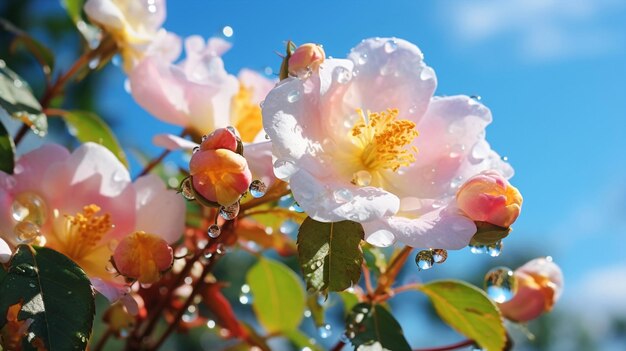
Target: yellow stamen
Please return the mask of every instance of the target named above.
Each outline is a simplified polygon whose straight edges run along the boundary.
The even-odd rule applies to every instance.
[[[65,216],[65,232],[63,237],[64,253],[71,258],[77,261],[84,257],[95,248],[103,237],[113,226],[109,214],[96,215],[101,209],[96,205],[92,204],[84,207],[82,213],[78,213],[74,216],[68,215]]]
[[[258,133],[262,130],[262,119],[261,108],[256,104],[252,102],[253,89],[240,84],[239,92],[232,98],[231,105],[231,118],[234,122],[234,126],[240,134],[242,141],[247,142],[253,142]]]
[[[398,113],[398,109],[390,109],[377,113],[373,113],[368,111],[366,116],[362,110],[358,108],[357,112],[361,118],[353,127],[350,134],[353,142],[363,150],[361,156],[361,161],[366,170],[371,171],[379,171],[385,169],[396,171],[402,166],[407,166],[414,162],[417,149],[415,146],[408,147],[418,135],[415,123],[411,121],[402,119],[397,119]]]

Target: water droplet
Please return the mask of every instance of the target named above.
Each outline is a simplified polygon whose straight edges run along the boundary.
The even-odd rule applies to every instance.
[[[422,250],[417,253],[415,260],[417,266],[419,270],[427,270],[431,268],[435,262],[433,255],[433,251],[431,250]]]
[[[35,284],[31,282],[30,284],[29,282],[29,287],[34,288],[37,286]]]
[[[100,62],[100,58],[95,58],[91,60],[90,60],[88,64],[88,67],[93,70],[97,68],[99,66]]]
[[[398,46],[397,41],[394,39],[392,39],[385,42],[384,47],[384,49],[386,53],[391,53],[397,50]]]
[[[122,65],[122,58],[120,54],[115,54],[117,55],[114,55],[111,61],[113,65],[118,66],[118,67]]]
[[[432,206],[433,209],[438,209],[444,206],[445,204],[445,202],[441,200],[434,200],[431,206]]]
[[[254,180],[250,185],[249,190],[251,195],[255,198],[259,198],[265,195],[267,191],[267,187],[266,184],[259,180]]]
[[[345,188],[341,188],[334,191],[333,194],[335,201],[339,203],[345,203],[349,202],[353,199],[353,195],[351,191],[349,189]]]
[[[14,227],[14,232],[18,240],[22,243],[30,243],[36,239],[40,234],[40,227],[36,224],[32,222],[28,221],[23,221],[17,223]]]
[[[513,271],[507,267],[496,267],[491,270],[485,275],[484,282],[484,286],[487,293],[495,302],[502,303],[511,300],[517,291],[517,281]]]
[[[508,161],[508,157],[506,156],[502,156],[502,158],[501,159],[506,162]]]
[[[298,223],[292,220],[285,220],[280,226],[279,231],[284,234],[289,235],[294,234],[298,231],[299,227]]]
[[[292,205],[290,207],[289,205],[289,210],[292,211],[300,213],[303,213],[304,211],[298,203],[294,201]]]
[[[480,141],[479,141],[473,146],[471,154],[472,158],[476,160],[482,160],[488,157],[490,149],[489,145],[486,141],[482,140]]]
[[[359,65],[363,65],[367,62],[368,58],[367,54],[364,53],[360,55],[357,61]]]
[[[448,256],[447,250],[443,249],[433,249],[432,251],[433,255],[433,259],[435,263],[441,263],[445,262]]]
[[[297,90],[292,90],[287,96],[287,98],[288,102],[293,103],[297,102],[300,98],[300,92]]]
[[[206,324],[208,329],[214,329],[216,326],[216,322],[214,320],[210,319],[209,319]]]
[[[207,231],[208,236],[212,238],[217,238],[221,234],[221,230],[219,226],[216,224],[214,224],[210,226]]]
[[[453,178],[452,181],[451,180],[450,185],[451,190],[455,191],[457,189],[463,184],[463,179],[465,179],[461,176],[460,176]]]
[[[489,245],[486,246],[486,248],[487,254],[488,254],[492,257],[497,257],[501,254],[502,248],[502,241],[497,241],[496,243]]]
[[[239,213],[240,206],[238,201],[228,206],[222,206],[219,213],[221,217],[227,220],[231,220],[235,218]]]
[[[221,243],[220,243],[216,246],[215,253],[215,254],[220,255],[224,255],[226,252],[225,246]]]
[[[224,26],[222,30],[222,34],[226,37],[229,38],[233,36],[234,32],[233,28],[230,26]]]
[[[332,329],[330,325],[331,324],[325,324],[319,327],[318,328],[318,332],[319,336],[323,339],[325,339],[331,336],[332,334]]]
[[[188,200],[194,200],[195,198],[192,187],[192,182],[191,178],[185,178],[182,182],[180,186],[180,191],[183,196],[184,197]]]
[[[13,83],[16,88],[21,88],[24,84],[21,80],[17,79],[15,79]]]
[[[290,161],[284,160],[277,160],[274,164],[274,172],[276,176],[280,179],[284,179],[287,178],[296,171],[296,168],[294,163]]]
[[[250,286],[247,284],[243,284],[241,287],[239,297],[239,302],[242,304],[248,304],[252,303],[253,295],[252,297]]]
[[[455,158],[460,157],[463,153],[465,149],[465,146],[461,144],[455,144],[450,147],[450,151],[449,155],[451,158]]]
[[[353,179],[354,183],[359,186],[367,186],[371,185],[372,177],[371,173],[365,170],[361,170],[359,171],[358,171],[354,174]]]
[[[193,154],[197,153],[200,149],[200,148],[199,146],[195,146],[192,150],[192,154]]]
[[[47,218],[47,207],[45,202],[42,198],[35,194],[30,192],[23,192],[16,196],[13,201],[11,209],[13,219],[18,222],[25,221],[29,221],[40,226],[44,224]]]
[[[309,309],[305,309],[303,315],[306,318],[310,318],[312,315],[311,311]]]
[[[487,252],[487,247],[484,245],[468,245],[470,249],[470,252],[474,254],[483,254]]]
[[[194,305],[190,305],[185,311],[181,318],[183,322],[189,323],[192,322],[198,318],[198,308]]]
[[[341,84],[344,84],[348,82],[352,79],[352,75],[350,71],[349,70],[345,68],[340,66],[335,69],[336,81]]]
[[[474,95],[470,96],[470,98],[476,101],[480,101],[482,98],[481,96],[477,95]]]

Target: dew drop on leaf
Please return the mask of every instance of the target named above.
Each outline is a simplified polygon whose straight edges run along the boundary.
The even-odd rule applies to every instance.
[[[240,303],[245,305],[248,304],[252,303],[252,299],[253,299],[251,292],[250,286],[247,284],[243,284],[240,289],[239,300]]]
[[[513,271],[509,268],[500,266],[492,269],[485,275],[484,282],[484,286],[487,293],[495,302],[502,303],[508,301],[513,298],[513,297],[517,291],[517,281]]]
[[[331,324],[325,324],[319,327],[318,328],[318,332],[319,336],[323,339],[325,339],[331,336],[332,334],[332,329],[330,325]]]

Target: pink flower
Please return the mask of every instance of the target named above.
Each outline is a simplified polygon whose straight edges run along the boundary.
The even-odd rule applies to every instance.
[[[237,137],[229,130],[225,128],[216,130],[207,136],[200,145],[199,150],[193,154],[189,164],[193,187],[195,191],[207,200],[224,206],[228,206],[238,201],[242,194],[246,192],[252,180],[252,176],[245,158],[237,153],[238,144]]]
[[[526,322],[535,319],[544,313],[550,311],[558,300],[563,290],[563,275],[559,267],[548,258],[538,258],[530,261],[518,268],[515,272],[518,288],[517,292],[512,299],[504,303],[498,304],[503,315],[508,319],[519,322]]]
[[[323,49],[319,44],[308,43],[300,46],[293,52],[288,61],[289,73],[293,76],[297,76],[303,73],[317,71],[325,59],[325,53]]]
[[[432,97],[437,82],[434,71],[424,63],[421,51],[414,45],[402,39],[366,39],[352,51],[347,59],[326,59],[318,71],[303,79],[293,77],[283,80],[268,94],[263,107],[264,128],[272,140],[275,176],[289,183],[295,199],[311,218],[325,222],[350,220],[362,223],[367,241],[378,246],[388,246],[398,240],[410,246],[452,249],[460,249],[467,245],[477,229],[473,221],[459,211],[455,199],[456,190],[465,180],[485,170],[495,169],[508,178],[513,174],[511,167],[500,159],[485,140],[485,128],[491,121],[491,111],[475,100],[466,96]]]
[[[132,95],[138,104],[160,120],[187,128],[198,136],[231,125],[239,129],[243,142],[250,142],[263,139],[261,115],[259,104],[273,86],[274,82],[253,71],[245,69],[241,71],[238,78],[226,72],[221,56],[230,48],[231,44],[219,38],[212,38],[205,42],[200,36],[191,36],[184,40],[186,57],[182,62],[174,63],[180,52],[181,40],[164,37],[162,41],[154,43],[144,58],[129,74]]]
[[[487,222],[502,227],[508,228],[514,223],[520,213],[523,199],[519,191],[497,172],[493,171],[484,171],[465,182],[457,193],[457,203],[460,209],[470,218],[475,221]]]
[[[50,144],[28,153],[18,159],[14,175],[0,174],[0,229],[4,239],[12,246],[24,242],[44,244],[64,254],[81,266],[92,280],[115,285],[120,283],[107,268],[114,246],[129,235],[140,231],[156,235],[169,243],[175,241],[183,233],[185,208],[184,201],[172,190],[167,190],[161,180],[155,176],[142,177],[132,184],[128,171],[109,150],[98,144],[86,143],[71,153],[61,146]]]
[[[138,1],[93,0],[89,0],[84,4],[84,9],[90,20],[97,24],[112,36],[119,48],[124,59],[124,67],[127,71],[136,63],[158,35],[166,16],[166,9],[165,0]]]

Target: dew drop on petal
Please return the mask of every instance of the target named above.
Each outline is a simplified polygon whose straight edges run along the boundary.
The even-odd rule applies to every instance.
[[[357,62],[359,65],[363,65],[368,61],[368,57],[367,54],[364,53],[360,55]]]
[[[384,49],[386,53],[391,53],[397,50],[398,46],[397,41],[394,39],[392,39],[385,42],[384,47]]]
[[[250,286],[247,284],[243,284],[240,289],[239,300],[240,303],[246,305],[244,304],[248,304],[252,303],[253,295],[252,297]]]
[[[216,224],[214,224],[210,226],[207,231],[208,236],[212,238],[217,238],[221,234],[221,230],[219,226]]]
[[[194,200],[195,198],[192,187],[192,183],[191,178],[187,178],[182,181],[180,188],[180,191],[184,198],[188,200]]]
[[[433,255],[433,250],[422,250],[417,253],[417,254],[415,258],[415,262],[419,270],[427,270],[431,268],[435,262]]]
[[[346,203],[352,201],[353,197],[352,193],[349,189],[345,188],[341,188],[334,191],[333,194],[335,201],[339,203]]]
[[[332,334],[332,329],[330,325],[331,324],[325,324],[319,327],[318,328],[318,333],[320,337],[320,338],[325,339],[331,336]]]
[[[337,67],[335,70],[336,81],[341,84],[345,84],[351,80],[352,76],[351,72],[347,69],[343,67]]]
[[[286,160],[277,160],[274,164],[274,170],[275,176],[279,178],[279,179],[283,179],[287,178],[292,174],[295,172],[296,168],[294,163],[290,161]]]
[[[355,173],[353,177],[354,183],[359,186],[367,186],[371,185],[372,177],[371,173],[365,170],[360,170]]]
[[[455,158],[460,157],[463,153],[465,149],[465,146],[461,144],[455,144],[450,147],[450,151],[449,155],[451,158]]]
[[[289,93],[288,92],[287,98],[288,102],[293,103],[297,102],[300,98],[300,91],[296,90],[294,90]]]
[[[448,256],[448,254],[447,250],[443,249],[433,249],[432,251],[433,255],[433,259],[435,263],[441,263],[445,262]]]
[[[40,227],[36,224],[32,222],[28,221],[22,221],[17,223],[14,227],[14,232],[19,242],[24,243],[30,243],[37,239],[40,234]]]
[[[463,179],[465,179],[461,176],[460,176],[453,178],[450,183],[450,188],[455,191],[457,189],[463,184]]]
[[[240,207],[239,201],[234,203],[228,206],[222,206],[219,213],[221,217],[227,220],[232,220],[238,216]]]
[[[487,293],[495,302],[502,303],[511,300],[517,291],[517,281],[513,271],[507,267],[496,267],[491,270],[485,275],[484,282],[484,286]]]
[[[437,200],[433,201],[432,205],[431,205],[433,209],[438,209],[444,206],[445,204],[445,202],[441,200]]]
[[[435,75],[434,71],[429,67],[424,67],[420,73],[420,79],[421,79],[425,81],[427,80],[434,79]]]
[[[266,184],[259,180],[255,180],[251,182],[249,189],[251,195],[255,198],[259,198],[265,195],[267,191],[267,187]]]
[[[42,198],[35,194],[30,192],[23,192],[16,196],[13,201],[11,208],[12,216],[14,220],[19,222],[24,221],[29,221],[41,226],[45,223],[47,216],[47,209],[46,204]]]
[[[501,254],[502,248],[502,241],[497,241],[497,242],[486,246],[486,250],[488,255],[492,257],[497,257]]]

